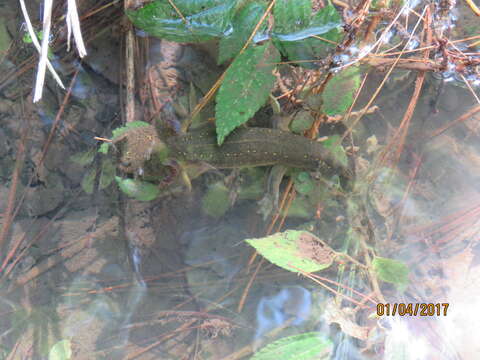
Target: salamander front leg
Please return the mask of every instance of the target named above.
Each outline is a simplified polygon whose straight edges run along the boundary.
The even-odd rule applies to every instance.
[[[280,165],[276,165],[271,168],[270,173],[268,177],[267,184],[267,190],[265,196],[258,202],[259,206],[258,213],[262,215],[264,220],[265,221],[274,211],[278,209],[279,201],[279,197],[280,185],[283,178],[287,170],[287,167]]]

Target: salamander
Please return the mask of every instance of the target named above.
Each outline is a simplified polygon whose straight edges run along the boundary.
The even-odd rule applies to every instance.
[[[163,141],[159,139],[154,127],[150,125],[132,129],[121,138],[115,141],[126,140],[126,147],[122,152],[120,161],[122,170],[132,173],[137,171],[148,160],[154,157],[155,152],[164,151],[163,158],[174,159],[178,161],[197,162],[203,162],[219,169],[263,166],[274,165],[281,165],[315,171],[327,176],[338,174],[344,183],[353,179],[353,171],[351,167],[341,163],[321,142],[315,141],[299,135],[277,129],[252,127],[248,128],[238,128],[229,135],[221,146],[217,146],[214,126],[209,126],[194,130],[182,135],[171,136]]]

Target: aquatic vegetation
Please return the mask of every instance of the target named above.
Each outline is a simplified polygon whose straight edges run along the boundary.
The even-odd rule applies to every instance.
[[[259,350],[250,360],[268,360],[272,359],[285,360],[301,359],[305,360],[312,359],[329,359],[333,351],[333,345],[332,341],[319,332],[312,332],[291,336],[279,339]]]
[[[222,3],[209,0],[201,1],[179,1],[174,9],[167,1],[155,1],[135,10],[128,10],[127,14],[134,24],[152,35],[179,42],[201,42],[215,38],[220,39],[219,56],[218,62],[222,63],[234,56],[232,64],[227,69],[217,96],[216,117],[217,141],[220,146],[226,137],[236,128],[248,121],[266,103],[274,84],[273,70],[279,65],[280,53],[294,63],[311,69],[315,66],[314,62],[305,60],[317,59],[321,61],[342,37],[341,18],[334,6],[329,2],[322,8],[314,13],[311,0],[280,0],[276,2],[273,11],[274,27],[268,32],[263,15],[267,9],[264,1],[249,2],[245,5],[240,1],[229,1]],[[326,88],[326,98],[332,103],[324,110],[329,116],[344,113],[353,102],[353,96],[360,82],[358,71],[349,70],[347,74],[331,86],[343,86],[345,93],[338,101],[333,101],[334,91]],[[251,33],[254,34],[253,42],[249,43]]]

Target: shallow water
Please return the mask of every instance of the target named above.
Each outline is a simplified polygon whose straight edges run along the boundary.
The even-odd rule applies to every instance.
[[[356,189],[341,196],[329,192],[333,179],[319,181],[308,175],[317,196],[303,194],[297,182],[297,195],[281,229],[308,229],[337,251],[343,251],[369,267],[374,255],[401,261],[409,270],[407,287],[379,280],[381,292],[387,304],[438,304],[439,311],[427,316],[376,316],[378,297],[365,269],[343,260],[320,272],[318,281],[283,270],[257,255],[244,239],[264,237],[272,219],[263,220],[257,203],[265,191],[266,171],[249,169],[238,172],[214,169],[193,180],[191,192],[180,186],[151,202],[139,202],[124,195],[112,181],[116,159],[96,152],[101,142],[93,137],[112,138],[112,130],[123,125],[120,16],[123,8],[117,3],[82,20],[90,55],[81,63],[64,51],[64,35],[59,24],[53,64],[72,91],[62,92],[48,75],[43,99],[36,105],[31,100],[36,60],[31,45],[22,42],[21,17],[15,2],[0,1],[0,33],[6,33],[11,46],[0,50],[0,318],[0,359],[46,359],[59,341],[72,351],[72,359],[247,359],[264,346],[284,337],[314,332],[329,345],[323,359],[477,359],[480,351],[475,337],[478,278],[480,196],[477,185],[480,174],[478,131],[479,111],[462,115],[480,105],[469,90],[456,77],[427,75],[401,150],[393,163],[380,161],[386,149],[393,155],[401,141],[398,130],[412,95],[416,73],[396,69],[373,105],[380,107],[356,123],[347,120],[346,126],[354,126]],[[223,70],[211,57],[216,48],[187,46],[145,37],[139,44],[138,63],[151,88],[139,88],[135,104],[138,118],[149,122],[160,110],[164,116],[176,111],[169,102],[188,108],[193,86],[199,99],[209,90]],[[214,186],[228,188],[229,210],[217,217],[205,209],[205,197]],[[365,106],[386,74],[377,71],[371,74],[357,102]],[[463,3],[454,10],[455,17],[472,21]],[[38,26],[38,9],[30,3],[29,11]],[[111,30],[97,31],[110,19],[114,19]],[[256,119],[262,126],[270,114],[267,110]],[[209,104],[201,116],[213,116],[213,104]],[[101,5],[83,4],[85,13]],[[60,6],[53,12],[57,19],[63,12]],[[478,84],[472,81],[473,90],[478,94]],[[465,36],[460,28],[455,38]]]

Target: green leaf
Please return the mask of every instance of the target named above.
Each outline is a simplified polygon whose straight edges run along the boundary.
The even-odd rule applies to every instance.
[[[288,209],[282,209],[282,215],[290,218],[311,219],[314,214],[314,210],[309,200],[306,196],[298,195],[294,199]]]
[[[275,45],[281,52],[285,56],[292,61],[299,61],[298,65],[308,68],[316,68],[315,64],[305,60],[314,60],[325,57],[328,53],[340,40],[342,36],[342,31],[340,27],[343,24],[341,18],[334,6],[330,3],[312,16],[312,5],[310,0],[278,0],[275,5],[274,10],[275,23],[274,27],[273,38]],[[312,36],[318,36],[329,41],[326,41]]]
[[[250,360],[325,360],[329,359],[333,351],[333,343],[330,339],[326,338],[319,332],[310,332],[306,333],[282,338],[266,346],[256,353],[254,355]]]
[[[232,29],[232,20],[237,2],[237,0],[174,0],[174,3],[180,13],[172,6],[168,0],[158,0],[147,4],[141,8],[136,10],[127,10],[127,15],[135,25],[152,35],[157,37],[179,42],[200,42],[209,40],[218,37],[222,37]]]
[[[207,191],[202,200],[202,210],[210,216],[218,218],[224,215],[229,208],[230,207],[229,194],[230,193],[227,187],[223,183],[219,182],[212,185]]]
[[[348,158],[346,153],[345,150],[341,144],[341,137],[338,135],[334,135],[330,136],[324,141],[321,143],[328,149],[329,149],[332,154],[339,162],[345,166],[348,166]]]
[[[310,112],[310,111],[305,110],[301,110],[300,112],[296,114],[292,121],[290,125],[290,130],[295,133],[302,134],[311,127],[314,121],[314,119]]]
[[[115,179],[119,187],[127,196],[132,197],[140,201],[150,201],[155,199],[159,194],[159,190],[157,186],[151,183],[133,179],[125,179],[115,176]]]
[[[101,172],[99,182],[99,189],[103,189],[109,186],[114,179],[115,177],[115,171],[116,169],[114,163],[109,159],[103,159],[102,162]]]
[[[95,149],[90,149],[90,150],[83,152],[77,153],[71,156],[70,159],[73,162],[82,166],[85,166],[92,163],[94,159],[95,155]]]
[[[51,360],[67,360],[71,358],[72,354],[72,350],[71,341],[67,339],[66,339],[59,341],[55,344],[52,347],[49,353],[49,355],[48,359]]]
[[[81,184],[82,189],[88,194],[92,194],[93,192],[94,184],[96,176],[97,173],[95,168],[92,168],[86,173],[82,179]]]
[[[312,13],[312,5],[311,0],[277,0],[274,7],[274,33],[285,34],[293,33],[306,28],[310,25],[310,20]]]
[[[24,43],[28,44],[33,43],[33,41],[30,35],[30,33],[26,32],[23,37],[22,40]],[[43,38],[43,32],[42,30],[38,31],[35,30],[35,32],[39,41],[41,41]]]
[[[231,58],[235,57],[243,47],[250,36],[253,30],[261,18],[266,9],[266,5],[263,3],[249,3],[240,11],[236,15],[233,20],[233,31],[229,36],[221,38],[219,46],[219,56],[218,63],[220,64]],[[267,23],[264,21],[257,33],[260,33],[266,29]]]
[[[275,67],[275,63],[279,61],[279,55],[277,50],[268,42],[259,46],[251,46],[238,56],[227,70],[225,78],[219,90],[216,101],[216,119],[217,141],[220,146],[222,144],[226,136],[236,128],[249,120],[262,105],[264,105],[268,98],[275,81],[275,78],[272,72]]]
[[[292,272],[315,272],[329,267],[332,263],[334,258],[334,254],[333,250],[321,244],[316,236],[306,231],[288,230],[281,233],[277,233],[267,237],[255,239],[244,240],[255,248],[261,255],[274,264]]]
[[[323,105],[323,112],[328,115],[332,116],[345,113],[349,108],[352,105],[355,93],[359,87],[360,83],[360,77],[358,67],[352,66],[335,75],[328,83],[322,95]]]
[[[116,137],[117,138],[131,129],[144,126],[150,126],[150,124],[146,122],[140,121],[134,121],[132,122],[126,123],[125,126],[120,127],[113,130],[112,133],[112,139],[113,141]],[[100,147],[98,151],[99,152],[104,154],[108,154],[108,150],[110,145],[110,143],[104,142]]]
[[[400,286],[401,288],[405,288],[409,283],[408,276],[409,270],[406,264],[397,260],[392,259],[388,258],[379,257],[375,257],[372,262],[373,269],[377,275],[380,280]]]
[[[5,22],[5,18],[0,18],[0,56],[1,56],[5,55],[11,44],[11,39],[6,27]],[[31,43],[31,38],[30,41]]]
[[[242,185],[239,190],[238,195],[238,200],[251,200],[258,199],[265,194],[265,181],[266,173],[265,168],[259,167],[246,167],[241,170],[239,175],[242,180]]]
[[[309,173],[304,171],[298,173],[296,177],[294,179],[294,185],[296,190],[301,194],[307,194],[311,192],[314,188],[315,185]]]

